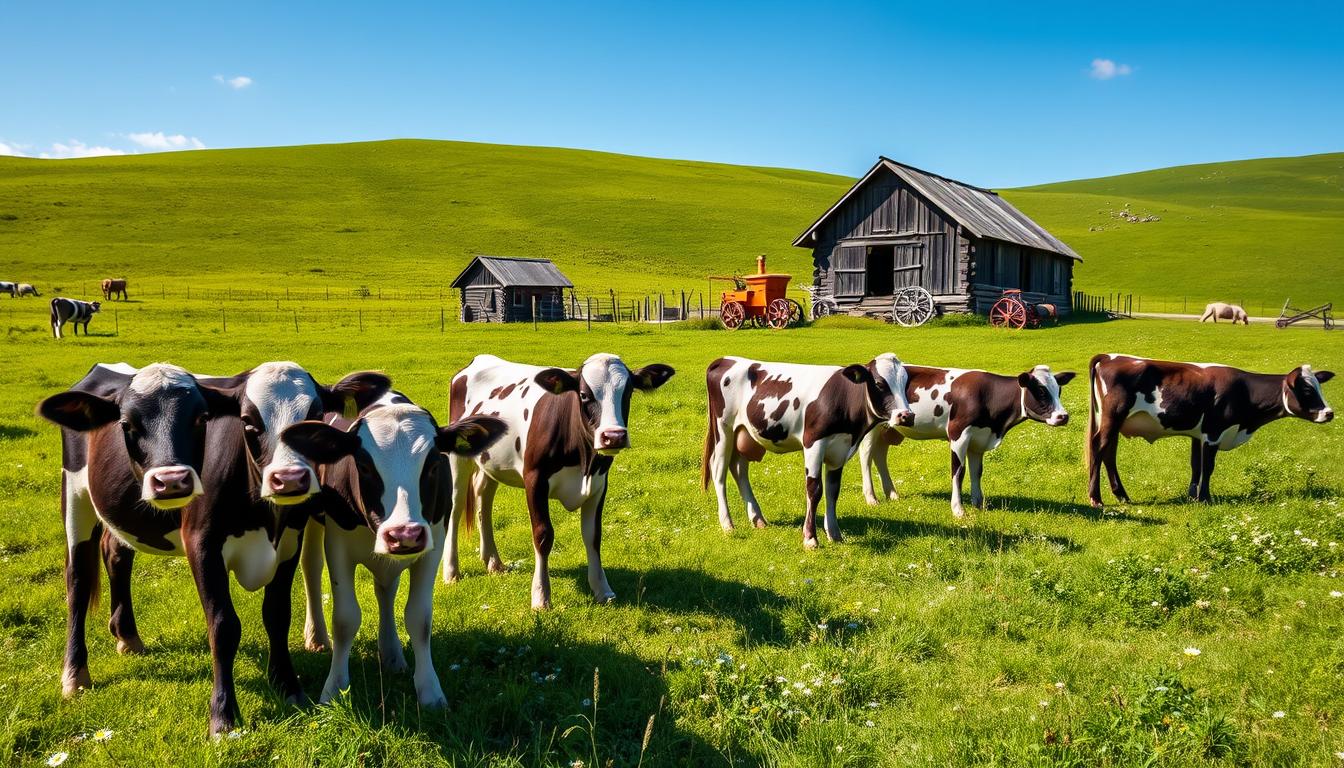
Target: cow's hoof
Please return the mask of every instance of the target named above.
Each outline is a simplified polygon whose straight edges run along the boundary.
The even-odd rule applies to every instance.
[[[461,573],[455,570],[445,570],[442,577],[445,584],[454,584],[461,580]]]
[[[1100,510],[1104,507],[1103,503],[1098,499],[1089,499],[1089,504],[1093,509]]]
[[[80,667],[80,668],[66,671],[63,677],[63,696],[67,698],[75,696],[82,690],[88,690],[92,688],[92,681],[87,667]]]
[[[302,691],[290,694],[285,697],[285,703],[287,705],[302,709],[310,707],[312,703],[311,699]]]
[[[145,653],[145,647],[141,639],[137,636],[133,636],[128,638],[119,638],[117,642],[117,653],[124,655],[136,655]]]
[[[330,651],[330,639],[325,637],[319,637],[315,638],[309,638],[305,639],[305,647],[308,651],[320,653],[324,653]]]
[[[532,599],[532,609],[535,611],[548,611],[551,607],[551,601],[549,596],[534,595]]]
[[[446,697],[441,693],[423,696],[418,699],[420,708],[432,710],[441,710],[446,708],[448,704]]]
[[[817,538],[813,537],[811,538],[803,538],[803,546],[808,550],[814,550],[818,548],[819,542]]]
[[[827,535],[830,542],[836,544],[843,543],[844,540],[842,535],[838,533],[833,535],[828,532]]]
[[[895,501],[899,499],[899,495],[897,491],[893,489],[887,493],[887,498],[892,501]]]
[[[384,670],[389,672],[396,673],[406,672],[409,668],[404,655],[400,653],[393,655],[384,655],[382,665]]]
[[[876,495],[869,494],[865,494],[865,498],[866,502],[869,506],[878,506],[880,502]]]
[[[959,520],[965,518],[966,514],[963,508],[959,507],[952,508],[952,513],[954,517]]]
[[[616,599],[616,594],[611,591],[607,591],[604,593],[595,593],[595,602],[602,605],[606,605],[614,603]]]
[[[493,556],[486,560],[485,565],[487,572],[493,574],[500,574],[505,573],[507,569],[499,557]]]
[[[973,498],[971,501],[973,507],[979,510],[983,510],[985,507],[985,500],[982,498]]]
[[[753,526],[757,529],[763,529],[768,527],[767,520],[763,517],[757,517],[752,520]]]

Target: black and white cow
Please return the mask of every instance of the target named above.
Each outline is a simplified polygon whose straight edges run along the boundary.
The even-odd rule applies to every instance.
[[[1335,375],[1328,371],[1313,372],[1310,365],[1302,365],[1284,374],[1254,373],[1224,365],[1163,361],[1116,354],[1095,355],[1089,365],[1090,399],[1087,451],[1089,503],[1101,508],[1100,467],[1105,466],[1113,495],[1122,503],[1130,502],[1119,476],[1116,459],[1119,436],[1143,438],[1151,442],[1171,436],[1191,439],[1189,496],[1200,501],[1210,501],[1209,484],[1218,451],[1232,450],[1247,442],[1258,429],[1279,418],[1294,417],[1321,424],[1333,420],[1333,411],[1324,399],[1321,386]]]
[[[9,281],[0,281],[0,293],[5,293],[11,296],[11,298],[15,298],[17,291],[17,284]]]
[[[767,524],[750,485],[748,466],[768,453],[804,452],[806,507],[803,525],[803,543],[808,549],[817,547],[815,518],[825,482],[826,505],[824,527],[831,541],[841,541],[836,512],[843,464],[854,454],[865,434],[882,422],[891,427],[911,424],[914,417],[906,398],[907,375],[903,364],[893,353],[883,353],[868,363],[844,367],[764,362],[735,357],[718,358],[707,369],[709,420],[702,465],[702,483],[707,488],[712,480],[717,498],[719,518],[724,531],[734,529],[727,501],[726,478],[731,471],[752,522],[758,528]]]
[[[61,297],[55,297],[50,301],[51,311],[50,321],[54,337],[58,339],[63,338],[62,329],[67,322],[72,323],[75,330],[75,336],[79,334],[79,325],[83,324],[85,336],[88,334],[88,324],[94,314],[100,311],[101,303],[97,301],[89,302]]]
[[[630,445],[627,423],[633,391],[653,391],[676,373],[670,366],[655,363],[633,371],[616,355],[601,353],[589,357],[577,371],[513,363],[491,355],[480,355],[452,378],[449,410],[453,419],[478,413],[504,419],[512,436],[473,460],[454,457],[454,514],[448,530],[449,550],[442,577],[450,583],[460,578],[456,532],[463,517],[479,513],[481,557],[491,573],[504,570],[493,537],[492,517],[493,499],[500,483],[524,489],[531,520],[535,559],[531,606],[540,611],[550,607],[551,595],[548,561],[555,537],[548,504],[552,498],[568,510],[581,509],[581,527],[588,558],[588,582],[599,603],[615,599],[601,564],[601,521],[611,465],[616,454]]]
[[[17,297],[31,296],[36,297],[40,296],[36,288],[32,284],[26,283],[18,283],[15,290]]]
[[[906,365],[909,378],[906,394],[915,419],[911,425],[892,428],[880,425],[867,435],[859,449],[865,497],[870,505],[879,503],[872,476],[872,466],[876,466],[886,498],[897,498],[887,465],[888,448],[906,439],[948,441],[951,449],[952,513],[957,519],[964,516],[961,490],[963,478],[969,468],[972,505],[983,508],[984,499],[981,487],[984,454],[998,447],[1009,430],[1028,419],[1052,426],[1065,426],[1070,416],[1059,401],[1060,388],[1076,377],[1073,372],[1052,373],[1050,367],[1041,365],[1015,376],[1004,376],[983,371]]]
[[[110,628],[123,654],[143,651],[130,598],[135,552],[187,556],[205,613],[214,666],[215,691],[210,704],[210,731],[217,734],[235,727],[239,716],[233,682],[233,666],[242,630],[230,597],[229,573],[249,592],[264,587],[263,620],[270,644],[268,672],[272,681],[291,702],[305,700],[289,656],[290,594],[302,533],[310,510],[304,503],[318,491],[313,465],[277,440],[280,430],[307,418],[367,402],[386,391],[391,382],[380,373],[352,374],[333,387],[323,387],[295,363],[267,363],[231,378],[198,378],[175,366],[157,364],[138,370],[124,364],[96,366],[69,391],[50,397],[39,407],[42,415],[63,427],[63,507],[69,547],[67,582],[71,611],[64,682],[66,696],[89,684],[84,626],[89,597],[96,588],[99,529],[111,596]]]
[[[383,665],[394,672],[407,670],[394,613],[401,573],[409,571],[410,585],[404,618],[415,657],[414,680],[419,704],[426,707],[443,707],[447,702],[432,663],[430,644],[433,585],[446,540],[446,524],[451,512],[451,469],[444,454],[470,456],[488,448],[505,433],[506,425],[498,419],[482,416],[467,417],[440,428],[431,414],[394,391],[363,411],[354,423],[339,418],[298,424],[286,430],[281,440],[322,467],[321,518],[324,537],[308,539],[306,547],[322,544],[329,571],[332,596],[332,661],[320,700],[327,703],[350,686],[349,655],[362,617],[354,586],[355,566],[364,565],[373,575],[379,613],[378,645]],[[326,635],[320,600],[308,604],[309,623]]]

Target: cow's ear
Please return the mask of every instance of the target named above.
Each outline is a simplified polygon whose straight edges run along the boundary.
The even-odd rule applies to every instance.
[[[441,452],[469,456],[476,456],[488,448],[507,432],[507,425],[502,419],[486,416],[467,416],[437,430],[436,445]]]
[[[1072,371],[1065,371],[1057,374],[1056,373],[1054,378],[1059,386],[1062,387],[1067,384],[1075,378],[1076,373]]]
[[[1023,372],[1018,375],[1017,380],[1020,387],[1024,388],[1028,388],[1033,378],[1032,373],[1030,372]]]
[[[637,389],[644,391],[654,390],[662,386],[675,374],[675,370],[670,366],[656,363],[651,364],[632,372],[632,382]]]
[[[241,389],[224,389],[198,384],[198,388],[206,402],[208,412],[211,417],[222,416],[238,416],[241,412]]]
[[[579,382],[577,377],[567,371],[557,368],[549,368],[541,371],[534,377],[534,381],[546,391],[556,395],[572,391],[577,391],[579,387]]]
[[[359,421],[355,422],[349,431],[344,431],[321,421],[309,421],[300,422],[285,429],[280,436],[282,442],[306,458],[320,464],[332,464],[353,453],[359,448],[360,440],[358,433]]]
[[[864,383],[873,381],[873,376],[867,366],[855,363],[849,365],[842,369],[841,374],[847,379],[855,383]]]
[[[1334,373],[1330,371],[1321,371],[1314,373],[1318,383],[1324,384],[1334,378]]]
[[[382,397],[390,390],[392,383],[390,378],[383,373],[371,371],[363,371],[349,374],[331,387],[318,387],[324,411],[332,413],[339,413],[348,418],[354,419],[358,413]]]
[[[88,431],[113,423],[120,418],[120,406],[113,400],[77,390],[72,390],[48,397],[38,405],[38,414],[52,423],[81,432]]]

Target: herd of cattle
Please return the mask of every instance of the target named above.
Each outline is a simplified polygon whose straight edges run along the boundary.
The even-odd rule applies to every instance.
[[[548,560],[554,540],[549,501],[580,512],[590,586],[598,602],[615,598],[601,563],[601,523],[612,462],[630,443],[628,420],[632,393],[658,389],[675,374],[667,364],[631,369],[616,355],[597,353],[577,368],[528,366],[481,354],[451,379],[449,423],[444,427],[376,372],[354,373],[326,387],[295,363],[271,362],[229,377],[194,375],[173,365],[97,364],[72,388],[43,400],[38,413],[63,429],[62,509],[67,541],[68,634],[62,679],[66,696],[91,686],[85,639],[86,618],[105,568],[110,591],[110,629],[125,654],[143,651],[131,602],[132,568],[137,552],[187,557],[205,614],[215,673],[209,728],[215,735],[233,729],[240,718],[232,673],[242,629],[230,597],[230,574],[247,590],[264,589],[261,620],[269,642],[268,677],[290,702],[307,701],[288,649],[292,579],[301,565],[307,599],[304,641],[310,650],[331,649],[331,666],[319,700],[328,701],[350,685],[349,656],[362,615],[353,584],[357,564],[372,572],[378,606],[380,657],[388,669],[407,669],[393,611],[401,575],[409,571],[410,587],[404,617],[415,658],[414,684],[421,706],[446,704],[430,653],[433,586],[440,562],[445,582],[459,579],[458,531],[475,518],[486,570],[503,571],[492,528],[493,499],[500,484],[524,489],[534,545],[532,607],[546,610],[551,600]],[[863,463],[865,496],[877,504],[870,467],[878,469],[885,496],[895,497],[886,463],[888,449],[906,439],[948,441],[951,449],[952,513],[962,516],[961,481],[969,469],[972,505],[981,506],[983,455],[1028,419],[1061,428],[1070,418],[1058,395],[1075,374],[1038,366],[1015,376],[904,364],[891,353],[844,367],[763,362],[728,356],[707,367],[708,425],[703,458],[703,482],[714,485],[721,526],[732,529],[725,480],[731,472],[753,525],[767,524],[750,485],[748,467],[767,453],[804,452],[805,498],[803,544],[817,547],[816,511],[825,492],[824,528],[831,541],[841,540],[836,510],[843,467],[857,452]],[[1164,362],[1123,355],[1098,355],[1090,361],[1087,442],[1090,502],[1100,507],[1100,468],[1105,466],[1116,499],[1128,501],[1115,464],[1118,436],[1192,440],[1190,496],[1207,501],[1216,454],[1239,446],[1267,422],[1289,416],[1324,424],[1334,416],[1320,389],[1333,374],[1303,365],[1284,375],[1253,373],[1221,365]],[[323,615],[320,577],[327,568],[333,602],[330,635]]]

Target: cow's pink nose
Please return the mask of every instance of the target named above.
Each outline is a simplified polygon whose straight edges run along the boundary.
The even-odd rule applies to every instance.
[[[288,467],[272,471],[269,480],[269,487],[274,495],[296,495],[306,493],[309,488],[309,474],[306,468],[300,467]]]
[[[899,426],[909,427],[913,426],[915,418],[912,410],[906,409],[901,409],[896,414],[896,421]]]
[[[1062,426],[1067,424],[1069,420],[1069,413],[1059,413],[1051,416],[1049,423],[1055,426]]]
[[[597,437],[598,445],[600,449],[622,449],[629,446],[629,441],[627,429],[616,427],[614,428],[605,428],[600,431]]]
[[[412,554],[422,551],[427,543],[427,531],[424,525],[417,524],[405,524],[386,528],[380,533],[389,553],[395,554]]]
[[[164,499],[178,498],[190,494],[194,489],[190,470],[182,468],[156,470],[150,478],[150,490],[155,498]]]

